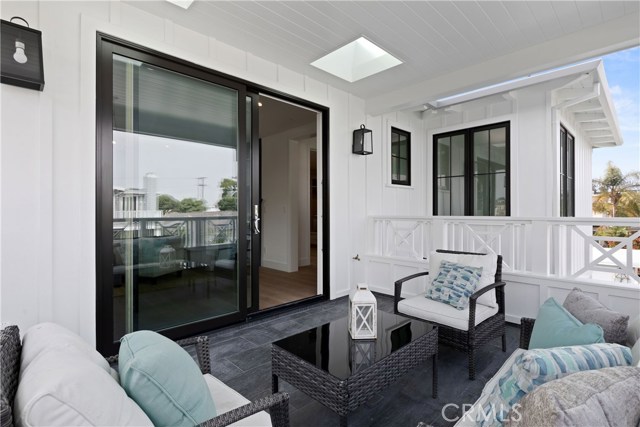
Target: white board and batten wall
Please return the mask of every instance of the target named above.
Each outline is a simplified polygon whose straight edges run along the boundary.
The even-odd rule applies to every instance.
[[[35,1],[31,2],[2,2],[1,17],[21,16],[43,33],[43,50],[46,78],[44,92],[37,92],[2,84],[1,176],[0,187],[2,205],[1,294],[1,322],[18,324],[23,331],[31,325],[44,321],[56,322],[78,333],[89,342],[95,342],[96,320],[95,204],[96,166],[95,130],[96,114],[96,32],[101,32],[328,107],[331,113],[329,126],[330,206],[331,223],[329,241],[342,243],[331,246],[329,277],[332,297],[347,295],[352,281],[350,259],[357,245],[348,237],[353,224],[350,220],[350,174],[357,161],[351,153],[351,133],[365,120],[364,102],[355,96],[234,47],[121,2],[62,2]]]
[[[429,216],[432,210],[432,137],[436,133],[509,119],[511,123],[511,180],[512,215],[550,217],[558,210],[552,196],[557,180],[557,145],[558,123],[553,121],[548,96],[542,91],[523,89],[509,96],[473,104],[458,113],[432,116],[413,112],[398,112],[375,116],[365,115],[365,102],[358,97],[264,59],[121,2],[61,2],[35,1],[31,2],[2,2],[1,17],[21,16],[42,32],[46,83],[43,93],[2,84],[2,123],[0,151],[0,186],[2,245],[0,249],[1,321],[18,324],[23,330],[41,321],[54,321],[74,330],[90,342],[95,342],[96,261],[95,254],[96,147],[96,35],[98,31],[328,107],[330,111],[329,140],[330,231],[329,279],[331,298],[344,297],[357,282],[369,282],[374,290],[392,294],[393,280],[423,268],[421,262],[367,258],[367,222],[370,215]],[[389,132],[392,126],[411,132],[411,187],[391,185]],[[526,282],[516,294],[507,293],[509,315],[529,315],[534,303],[520,295],[556,293],[555,287]],[[352,132],[362,124],[374,132],[374,155],[362,156],[351,154]],[[322,269],[322,230],[318,232],[318,269]],[[589,163],[590,149],[584,146],[576,158]],[[617,293],[603,300],[624,308]],[[590,172],[586,167],[579,173],[590,180]]]

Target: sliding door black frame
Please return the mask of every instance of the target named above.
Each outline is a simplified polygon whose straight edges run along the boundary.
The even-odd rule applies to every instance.
[[[189,76],[237,90],[238,94],[239,141],[238,154],[240,159],[247,158],[245,98],[254,94],[261,93],[283,99],[320,112],[322,116],[322,187],[323,203],[322,207],[323,251],[323,294],[300,302],[330,298],[329,272],[330,236],[329,205],[329,111],[327,107],[225,74],[110,35],[97,32],[96,93],[96,328],[97,349],[104,355],[117,354],[119,342],[113,340],[113,265],[112,232],[113,210],[112,202],[113,180],[112,136],[113,128],[113,101],[112,96],[113,73],[112,62],[114,53],[123,56],[149,63]],[[246,263],[239,262],[239,311],[233,314],[173,328],[159,332],[173,339],[196,335],[229,324],[245,320],[247,316],[247,304]],[[239,236],[246,236],[246,222],[249,206],[239,200],[238,207]],[[246,188],[246,162],[238,162],[238,189]],[[238,238],[238,254],[247,254],[247,239]],[[252,306],[256,306],[258,296],[254,289],[252,293]],[[257,115],[252,113],[253,124],[257,124]]]

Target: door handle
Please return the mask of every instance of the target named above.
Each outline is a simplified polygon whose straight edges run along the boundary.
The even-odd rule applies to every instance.
[[[254,233],[256,234],[260,234],[259,221],[260,223],[259,208],[259,207],[256,203],[254,206],[254,219],[253,223],[254,227]]]

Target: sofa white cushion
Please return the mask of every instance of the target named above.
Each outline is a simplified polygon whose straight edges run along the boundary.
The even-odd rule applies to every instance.
[[[55,348],[39,353],[21,373],[14,404],[14,417],[17,426],[152,426],[152,422],[105,369],[99,366],[90,358],[74,349],[64,348]]]
[[[86,359],[107,372],[117,380],[118,376],[117,371],[113,370],[103,356],[79,336],[73,332],[60,325],[53,323],[46,322],[35,325],[28,329],[23,338],[21,356],[20,375],[30,364],[36,357],[44,352],[59,348],[67,353],[72,352],[84,355]]]
[[[469,306],[463,310],[459,310],[449,305],[426,298],[422,294],[402,300],[398,304],[398,311],[408,315],[452,327],[461,330],[467,331],[469,319]],[[477,303],[476,310],[475,324],[477,325],[492,316],[498,312],[498,307],[491,307]]]
[[[231,410],[251,402],[245,398],[239,393],[222,382],[210,374],[205,374],[204,378],[211,395],[214,401],[218,415],[222,414]],[[245,427],[271,426],[271,420],[268,413],[263,411],[232,424],[230,426]]]
[[[437,276],[441,261],[445,260],[468,266],[477,267],[483,267],[482,275],[476,289],[476,291],[495,283],[495,277],[497,266],[497,256],[492,253],[485,255],[475,255],[457,254],[441,253],[434,251],[429,254],[429,276],[427,287],[431,286],[432,282]],[[476,302],[491,307],[497,307],[497,301],[494,289],[480,296]]]

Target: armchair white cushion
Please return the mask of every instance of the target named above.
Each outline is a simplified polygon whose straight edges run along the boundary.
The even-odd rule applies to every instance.
[[[400,313],[445,325],[464,331],[468,331],[469,317],[469,307],[463,310],[459,310],[447,304],[432,300],[421,294],[413,297],[402,300],[398,303],[398,310]],[[491,307],[480,304],[476,305],[475,325],[479,324],[490,317],[498,313],[498,307]]]

